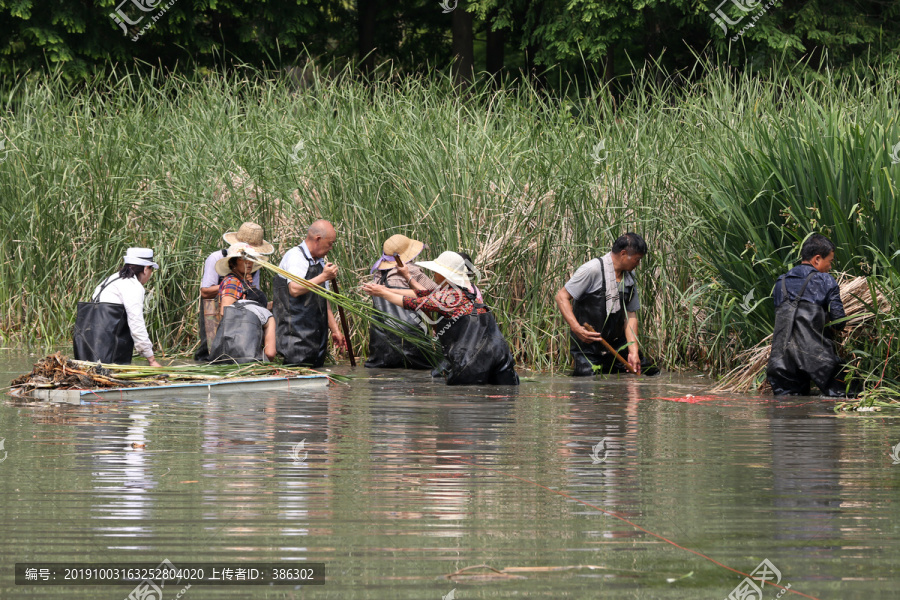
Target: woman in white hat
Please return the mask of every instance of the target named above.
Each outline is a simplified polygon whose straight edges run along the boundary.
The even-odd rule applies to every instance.
[[[146,248],[128,248],[120,271],[108,277],[94,289],[91,302],[79,302],[74,333],[74,355],[76,359],[108,363],[131,364],[133,351],[146,358],[151,366],[161,366],[155,359],[151,341],[148,335],[144,319],[145,285],[159,266],[153,259],[153,250]]]
[[[221,308],[218,301],[219,293],[219,286],[223,277],[216,272],[216,263],[227,255],[227,248],[223,248],[212,253],[206,258],[200,285],[200,311],[199,330],[200,344],[195,354],[195,360],[205,362],[210,359],[209,348],[214,340],[221,317]],[[241,242],[249,244],[254,251],[262,255],[271,255],[274,251],[274,246],[264,239],[264,231],[261,226],[253,222],[244,222],[237,231],[225,233],[222,238],[229,246]],[[258,288],[260,284],[258,271],[253,274],[253,286]]]
[[[446,384],[452,385],[490,384],[503,385],[518,385],[519,380],[514,368],[515,364],[508,345],[488,307],[477,300],[476,292],[469,279],[466,261],[457,253],[448,251],[441,254],[436,260],[418,263],[419,267],[433,271],[435,282],[442,286],[437,290],[416,289],[412,290],[391,289],[375,283],[365,283],[362,290],[369,295],[380,297],[395,305],[411,310],[435,311],[441,318],[433,325],[448,363],[446,370]]]
[[[374,282],[391,289],[409,290],[412,285],[418,286],[413,289],[437,289],[438,285],[427,276],[413,261],[424,250],[425,244],[396,233],[383,243],[383,254],[371,269]],[[370,326],[370,337],[368,357],[365,366],[369,368],[396,368],[427,369],[431,366],[427,358],[420,349],[391,332],[379,327],[374,321]],[[373,305],[377,309],[409,324],[410,329],[415,330],[421,328],[421,319],[416,312],[393,304],[382,298],[373,296]],[[399,257],[403,267],[398,266],[396,257]]]
[[[225,256],[216,261],[215,270],[222,278],[219,288],[219,300],[221,321],[210,349],[210,355],[214,360],[240,363],[255,362],[274,358],[276,351],[275,323],[272,313],[267,309],[268,301],[265,293],[253,285],[253,275],[260,267],[259,261],[266,261],[265,257],[258,253],[247,243],[240,242],[230,245]]]

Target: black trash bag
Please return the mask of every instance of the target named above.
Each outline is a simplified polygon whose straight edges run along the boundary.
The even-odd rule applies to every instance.
[[[431,365],[426,356],[420,348],[408,341],[402,339],[394,333],[378,327],[374,323],[370,325],[370,337],[368,357],[364,367],[371,368],[389,368],[430,369]],[[374,308],[398,319],[390,324],[397,327],[399,320],[408,324],[411,332],[422,329],[422,321],[417,313],[393,304],[380,297],[372,297]],[[381,284],[393,289],[400,289],[385,285],[387,271],[382,271]]]
[[[134,346],[124,305],[97,301],[105,286],[120,278],[116,277],[107,282],[90,302],[78,302],[75,325],[73,331],[73,355],[76,360],[120,364],[131,364]]]
[[[775,395],[810,395],[810,381],[814,382],[824,395],[845,397],[845,385],[842,380],[844,363],[838,355],[833,341],[825,335],[826,312],[823,306],[801,299],[815,271],[807,276],[797,297],[789,302],[784,277],[781,282],[784,301],[776,310],[775,322],[771,352],[767,367],[767,377]]]
[[[317,368],[324,364],[327,352],[328,333],[327,300],[321,296],[312,292],[308,292],[298,297],[292,297],[288,290],[288,281],[279,275],[274,280],[274,299],[273,310],[276,323],[276,351],[283,356],[285,364],[306,366]],[[322,272],[323,266],[316,263],[309,268],[306,279],[311,279]]]
[[[606,314],[605,283],[597,290],[586,294],[572,303],[574,316],[580,325],[590,325],[615,349],[625,357],[627,340],[625,335],[627,320],[627,314],[625,307],[631,300],[634,293],[634,286],[626,299],[624,292],[620,292],[620,310],[608,315]],[[585,343],[580,340],[570,330],[570,350],[574,364],[573,376],[589,376],[599,372],[604,374],[628,372],[627,368],[600,342]],[[642,375],[653,376],[660,372],[659,368],[639,351]],[[591,367],[595,365],[602,367],[596,371]]]
[[[445,371],[447,385],[470,385],[481,384],[504,385],[519,385],[519,378],[514,368],[515,363],[508,344],[502,334],[492,313],[462,315],[451,319],[438,330],[438,338],[448,363]],[[464,290],[465,294],[474,302],[475,296]],[[473,309],[473,313],[484,305],[476,304]]]
[[[210,351],[213,362],[221,363],[223,362],[240,364],[254,362],[264,362],[263,348],[264,330],[258,316],[241,303],[236,303],[225,307],[223,317],[218,329]]]

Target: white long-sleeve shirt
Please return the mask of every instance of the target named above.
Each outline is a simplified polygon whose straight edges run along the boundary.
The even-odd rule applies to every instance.
[[[149,358],[154,356],[151,342],[146,327],[144,319],[144,307],[145,291],[143,285],[134,277],[122,280],[116,272],[95,288],[91,298],[96,297],[104,283],[110,280],[116,279],[103,289],[97,301],[107,303],[124,305],[130,332],[134,342],[135,349],[142,357]]]

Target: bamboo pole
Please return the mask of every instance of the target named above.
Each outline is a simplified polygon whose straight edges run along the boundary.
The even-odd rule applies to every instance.
[[[628,371],[634,374],[637,374],[637,371],[604,339],[601,337],[600,341],[615,357],[617,359],[626,367]],[[587,323],[583,323],[583,326],[591,332],[596,334],[596,331],[591,325]]]
[[[352,367],[355,367],[356,365],[348,323],[343,306],[338,306],[339,316],[343,332],[350,361]],[[336,277],[332,282],[335,294],[340,294]]]

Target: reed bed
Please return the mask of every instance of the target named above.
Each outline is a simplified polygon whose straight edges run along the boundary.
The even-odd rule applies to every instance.
[[[77,301],[86,299],[98,281],[117,268],[127,246],[154,247],[163,268],[154,278],[147,322],[155,343],[168,352],[187,351],[197,342],[198,285],[204,257],[223,246],[221,235],[249,219],[263,224],[278,256],[301,241],[310,222],[320,216],[334,222],[339,238],[329,258],[340,266],[347,297],[368,301],[348,283],[365,281],[386,237],[398,232],[428,243],[423,260],[448,250],[467,250],[483,273],[479,283],[521,365],[554,370],[568,367],[568,333],[553,303],[554,294],[581,263],[605,253],[616,236],[630,230],[643,234],[652,250],[637,272],[642,298],[640,337],[645,350],[667,367],[728,371],[738,355],[771,332],[771,312],[763,301],[777,275],[788,267],[807,228],[831,234],[839,245],[838,268],[887,288],[898,272],[896,177],[900,166],[891,163],[890,150],[900,139],[896,70],[886,69],[865,82],[828,76],[799,79],[789,74],[768,80],[704,64],[705,75],[679,87],[641,72],[632,91],[614,100],[608,89],[588,89],[579,97],[554,97],[532,88],[471,88],[463,94],[441,76],[359,82],[346,72],[312,79],[312,85],[298,89],[290,80],[264,73],[196,75],[121,72],[71,91],[57,78],[0,82],[0,133],[8,151],[0,165],[0,215],[6,225],[0,236],[0,330],[4,337],[43,345],[68,341]],[[886,294],[892,308],[875,321],[878,337],[899,329],[895,298]],[[887,357],[876,341],[867,341],[864,368],[879,373]],[[368,329],[359,319],[352,329],[353,344],[365,355]],[[756,308],[748,313],[738,306],[752,289]],[[896,377],[898,362],[891,362],[888,377]]]

